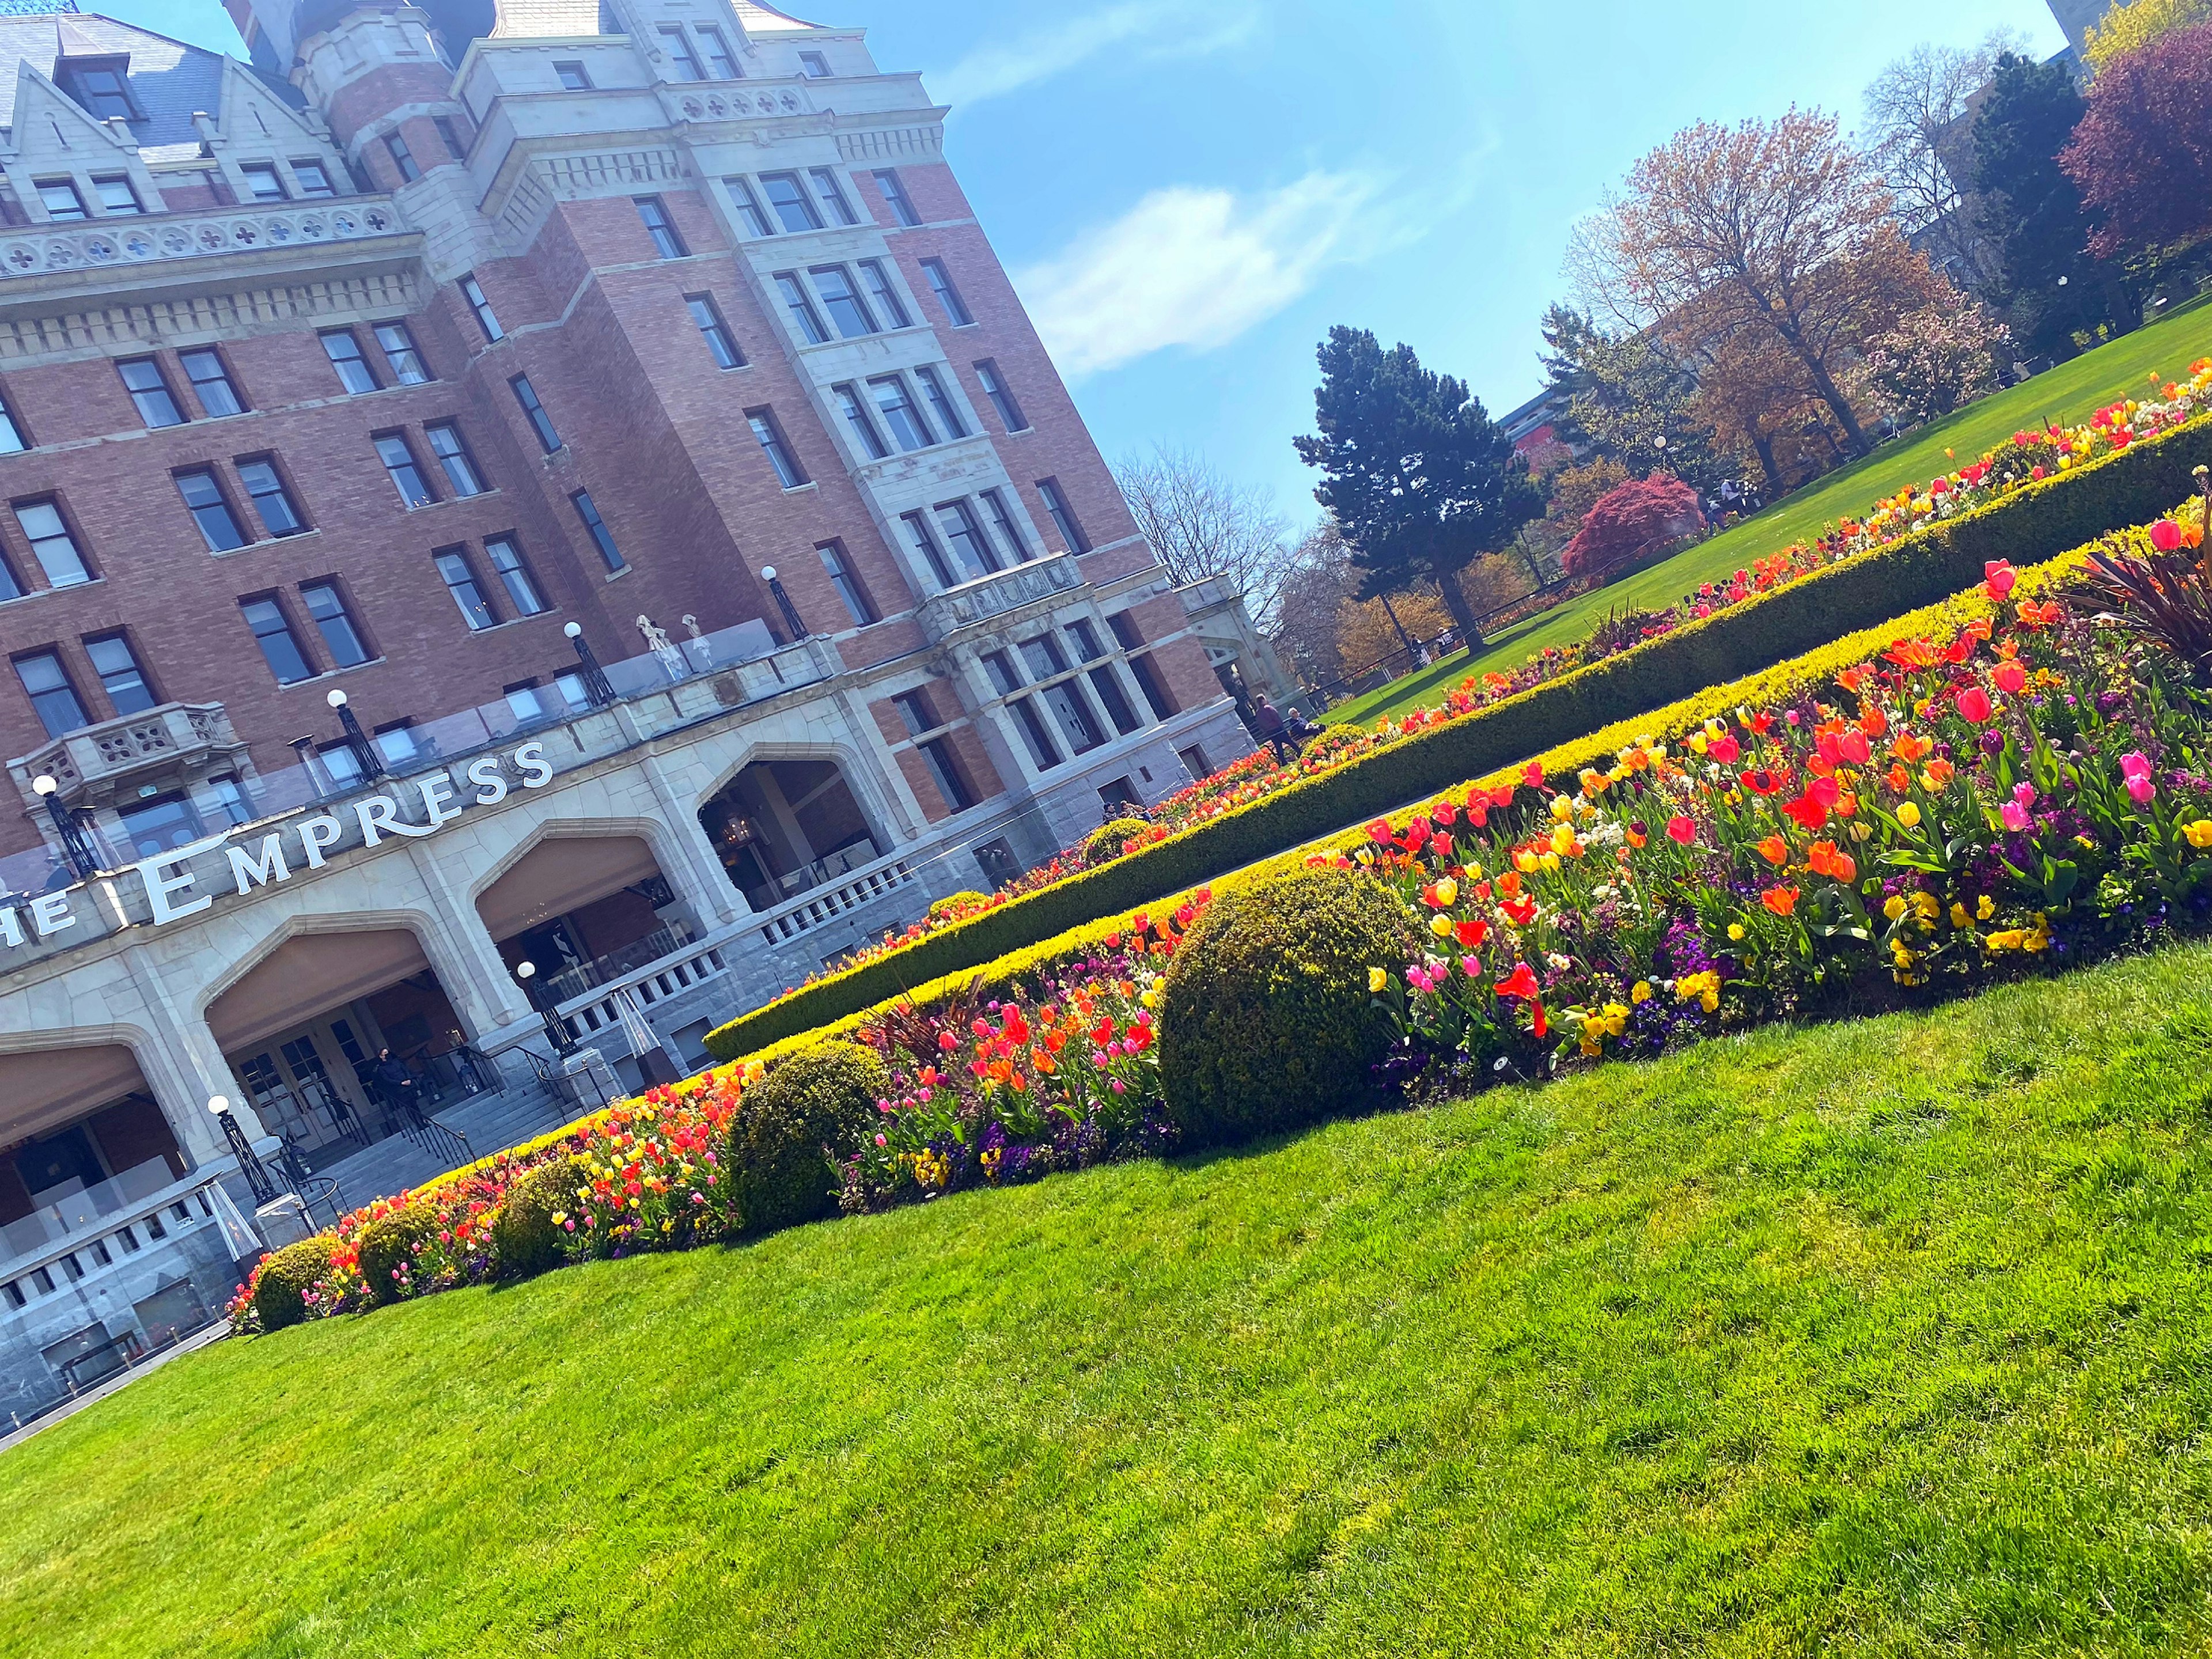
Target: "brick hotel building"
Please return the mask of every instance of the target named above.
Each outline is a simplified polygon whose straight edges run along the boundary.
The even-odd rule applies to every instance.
[[[704,1031],[953,890],[987,886],[1050,855],[1126,799],[1154,800],[1249,747],[1224,681],[1273,673],[1233,593],[1174,585],[1144,541],[943,156],[944,117],[913,73],[879,72],[858,31],[810,25],[746,0],[458,0],[421,7],[343,0],[228,0],[250,63],[109,20],[17,1],[0,8],[0,734],[20,809],[0,818],[0,1411],[21,1410],[205,1318],[238,1243],[218,1187],[245,1192],[211,1097],[226,1097],[247,1140],[335,1177],[355,1202],[453,1160],[455,1141],[396,1127],[372,1068],[386,1046],[412,1068],[426,1105],[478,1154],[557,1120],[573,1094],[538,1005],[631,1084],[698,1063]]]

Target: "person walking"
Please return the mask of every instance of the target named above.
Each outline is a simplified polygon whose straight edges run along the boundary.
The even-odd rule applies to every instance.
[[[407,1066],[387,1046],[380,1050],[372,1074],[376,1087],[386,1107],[404,1126],[418,1128],[423,1126],[418,1081]]]
[[[1257,736],[1273,750],[1279,762],[1286,763],[1295,757],[1296,748],[1287,741],[1285,720],[1281,714],[1263,694],[1257,700],[1255,709],[1255,726]]]

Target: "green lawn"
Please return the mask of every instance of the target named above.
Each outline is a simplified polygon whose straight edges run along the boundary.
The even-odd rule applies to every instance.
[[[2212,308],[2202,297],[2173,315],[1972,406],[1834,473],[1718,536],[1624,580],[1544,612],[1492,639],[1472,663],[1462,653],[1336,706],[1323,717],[1327,722],[1366,721],[1422,706],[1472,672],[1507,671],[1537,650],[1583,639],[1607,612],[1625,607],[1656,608],[1794,543],[1816,536],[1840,517],[1863,513],[1877,498],[1949,469],[1946,447],[1968,461],[2022,428],[2051,419],[2070,423],[2083,420],[2098,407],[2145,390],[2152,370],[2172,379],[2212,348]]]
[[[1753,1034],[1668,1060],[1324,1129],[1252,1154],[1125,1166],[779,1236],[753,1247],[575,1268],[501,1292],[466,1291],[193,1354],[0,1458],[0,1653],[47,1656],[787,1655],[2145,1654],[2202,1650],[2212,1635],[2212,948],[2195,945],[1916,1015]]]

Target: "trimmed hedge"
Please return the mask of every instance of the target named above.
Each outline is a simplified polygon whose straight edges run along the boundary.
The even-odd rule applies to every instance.
[[[730,1163],[744,1231],[751,1235],[832,1216],[838,1207],[823,1150],[860,1133],[876,1116],[875,1102],[889,1091],[889,1074],[876,1051],[846,1041],[815,1041],[791,1056],[744,1096],[729,1133]]]
[[[578,1158],[563,1157],[524,1173],[510,1188],[492,1223],[492,1240],[500,1273],[504,1277],[525,1277],[560,1266],[565,1258],[564,1231],[553,1217],[573,1206],[585,1173]]]
[[[424,1236],[436,1227],[436,1215],[432,1206],[418,1199],[403,1207],[368,1223],[362,1231],[357,1242],[360,1265],[372,1304],[381,1304],[392,1299],[392,1290],[395,1272],[414,1257]]]
[[[329,1234],[319,1234],[276,1250],[262,1263],[254,1284],[253,1305],[264,1332],[271,1332],[302,1322],[306,1317],[305,1294],[329,1273],[337,1240]]]
[[[1471,714],[1443,724],[1312,779],[804,988],[713,1030],[705,1045],[717,1060],[729,1061],[896,998],[917,982],[974,969],[1100,916],[1121,914],[1549,749],[1570,734],[1641,717],[1860,629],[1875,628],[1978,581],[1987,562],[2041,562],[2150,519],[2192,493],[2191,467],[2212,432],[2210,415],[1945,521],[1923,526],[1882,550],[1856,556]]]

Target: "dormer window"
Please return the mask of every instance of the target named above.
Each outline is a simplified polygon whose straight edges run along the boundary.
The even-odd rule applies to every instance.
[[[50,221],[83,221],[89,216],[75,184],[70,179],[39,179],[34,185]]]
[[[94,175],[92,182],[104,213],[110,215],[137,215],[145,210],[128,175]]]
[[[292,164],[294,175],[302,198],[330,198],[337,194],[327,172],[322,163],[317,161],[295,161]]]
[[[141,118],[131,94],[123,67],[119,64],[82,64],[67,70],[64,83],[73,97],[97,119],[105,120],[118,117],[130,121]]]

